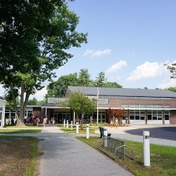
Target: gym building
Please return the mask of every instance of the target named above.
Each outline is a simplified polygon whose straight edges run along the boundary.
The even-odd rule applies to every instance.
[[[93,118],[93,122],[97,122],[101,123],[105,122],[110,123],[110,117],[108,117],[107,110],[111,108],[112,109],[125,109],[125,113],[123,119],[123,123],[134,124],[176,124],[176,93],[168,90],[164,90],[154,89],[156,90],[148,89],[140,89],[122,88],[86,87],[69,86],[67,90],[67,97],[75,92],[79,92],[90,98],[98,98],[97,106],[95,110],[92,114],[88,114],[84,116],[85,123],[89,122],[90,116],[94,117]],[[62,123],[66,120],[75,123],[76,121],[75,117],[75,113],[68,108],[64,108],[59,106],[59,102],[67,99],[63,98],[48,98],[48,102],[46,104],[34,106],[31,105],[27,107],[26,112],[26,116],[35,116],[41,118],[41,121],[44,116],[47,116],[49,120],[55,118],[56,123]]]

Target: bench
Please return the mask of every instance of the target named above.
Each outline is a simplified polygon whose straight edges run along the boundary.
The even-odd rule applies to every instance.
[[[104,136],[104,128],[103,127],[99,127],[100,134],[100,138],[103,138]],[[110,137],[111,135],[111,133],[108,133],[107,136]]]
[[[126,159],[124,158],[127,157],[133,160],[134,158],[134,152],[132,148],[126,145],[124,140],[112,138],[108,137],[108,138],[99,139],[96,144],[96,148],[98,149],[109,156],[115,160],[117,159],[117,157],[122,159]],[[108,140],[106,142],[107,146],[105,148],[104,144],[104,140]]]

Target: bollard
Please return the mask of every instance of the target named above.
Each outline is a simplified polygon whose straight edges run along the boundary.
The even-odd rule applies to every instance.
[[[86,127],[86,139],[89,139],[89,124],[87,124]]]
[[[76,134],[80,133],[79,132],[79,125],[77,121],[76,123]]]
[[[68,127],[68,119],[67,121],[67,129]]]
[[[71,120],[71,130],[73,130],[73,122]]]
[[[65,126],[65,118],[64,120],[64,128]]]
[[[108,135],[107,128],[108,127],[104,127],[104,134],[103,141],[104,147],[106,147],[107,149],[108,145],[108,138],[107,133]]]
[[[150,142],[149,135],[150,135],[149,131],[143,131],[143,152],[144,166],[149,167],[150,167]]]

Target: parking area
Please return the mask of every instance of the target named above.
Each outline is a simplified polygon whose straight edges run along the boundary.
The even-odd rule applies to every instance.
[[[143,131],[149,131],[150,133],[150,137],[153,138],[167,139],[170,140],[176,140],[176,128],[175,126],[173,127],[163,127],[147,128],[143,128],[137,129],[127,130],[124,132],[135,135],[139,135],[141,136],[143,135]]]

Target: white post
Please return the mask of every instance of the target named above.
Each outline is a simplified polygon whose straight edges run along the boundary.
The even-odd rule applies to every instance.
[[[76,123],[76,134],[80,133],[79,132],[79,125],[77,121]]]
[[[64,120],[64,128],[65,126],[65,118]]]
[[[150,135],[149,131],[143,131],[143,152],[144,162],[144,166],[149,167],[150,167],[150,142],[149,135]]]
[[[67,129],[68,127],[68,119],[67,121]]]
[[[107,128],[108,127],[104,127],[104,136],[103,141],[104,147],[107,147],[108,145],[108,140],[107,135],[108,137],[107,133],[108,135]]]
[[[73,130],[73,122],[71,120],[71,130]]]
[[[89,124],[87,124],[86,127],[86,139],[89,139]]]
[[[98,103],[99,99],[99,88],[97,86],[97,126],[99,122],[99,101]]]
[[[75,110],[73,113],[73,124],[75,124]]]
[[[97,103],[97,126],[99,122],[99,113],[98,104],[98,100]]]

